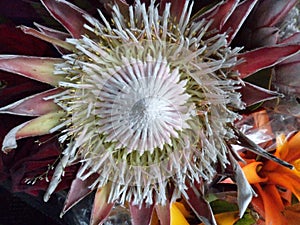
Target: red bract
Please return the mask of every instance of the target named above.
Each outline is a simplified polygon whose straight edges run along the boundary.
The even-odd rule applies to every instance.
[[[12,182],[12,190],[16,192],[25,192],[33,195],[37,195],[47,187],[53,175],[54,168],[61,153],[59,145],[54,139],[53,141],[53,136],[46,136],[39,139],[38,141],[36,140],[29,139],[23,142],[20,150],[10,154],[12,158],[7,158],[3,163],[10,163],[9,167],[9,171]],[[75,174],[78,167],[74,166],[68,168],[62,181],[58,187],[57,191],[68,188],[74,178],[74,174]]]
[[[1,153],[0,168],[0,181],[9,180],[12,182],[12,187],[14,191],[22,191],[37,195],[38,190],[45,190],[48,184],[44,179],[35,183],[38,185],[29,185],[24,183],[25,178],[30,178],[35,179],[47,171],[49,165],[53,165],[55,161],[60,154],[59,146],[52,141],[48,141],[40,146],[36,143],[34,139],[23,141],[20,148],[8,155]],[[41,56],[43,55],[56,56],[57,54],[52,46],[31,36],[26,35],[12,24],[2,24],[0,27],[0,54],[16,54]],[[15,77],[11,73],[0,71],[0,77],[1,84],[0,91],[0,96],[6,96],[1,98],[0,107],[4,106],[33,94],[49,89],[50,85],[42,84],[36,81],[19,76]],[[28,120],[27,117],[9,115],[5,114],[0,114],[0,120],[2,121],[0,125],[0,140],[2,143],[4,135],[15,126]],[[60,189],[68,187],[70,182],[71,181],[65,182],[60,185]],[[54,171],[49,170],[49,180]],[[53,140],[53,137],[44,137],[47,139]]]

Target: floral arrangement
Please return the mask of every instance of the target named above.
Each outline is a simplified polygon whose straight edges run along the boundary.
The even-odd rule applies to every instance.
[[[90,224],[103,224],[117,207],[130,211],[132,225],[162,224],[225,224],[297,224],[299,216],[300,184],[300,135],[299,131],[300,99],[299,59],[300,43],[298,1],[252,0],[202,1],[179,0],[143,1],[108,0],[90,1],[41,0],[18,3],[24,7],[23,13],[14,15],[7,9],[12,3],[2,7],[0,62],[0,114],[1,118],[0,133],[2,148],[0,163],[0,180],[9,182],[14,192],[24,192],[37,196],[43,194],[44,201],[48,201],[55,192],[68,191],[61,217],[89,195],[94,195]]]

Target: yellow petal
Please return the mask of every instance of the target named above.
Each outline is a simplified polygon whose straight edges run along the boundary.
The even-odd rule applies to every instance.
[[[277,146],[275,154],[276,156],[282,159],[285,159],[288,154],[289,149],[288,146],[286,139],[286,136],[283,134],[281,134],[276,137],[276,144]]]
[[[286,160],[289,161],[293,161],[299,159],[300,159],[300,132],[298,132],[292,137],[288,140],[289,155],[288,156]]]
[[[189,225],[189,224],[186,219],[184,215],[186,213],[186,209],[184,207],[182,203],[176,202],[171,205],[171,225]]]
[[[239,211],[233,211],[231,212],[227,212],[216,214],[215,217],[218,225],[232,225],[237,221],[239,220]]]

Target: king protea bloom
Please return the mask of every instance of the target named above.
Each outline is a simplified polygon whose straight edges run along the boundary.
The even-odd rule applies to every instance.
[[[67,33],[36,24],[38,30],[21,25],[24,32],[53,44],[61,54],[61,58],[2,55],[0,59],[0,69],[48,84],[54,87],[1,108],[0,113],[35,117],[14,128],[5,136],[1,149],[6,153],[16,148],[19,139],[47,134],[56,135],[62,147],[61,156],[44,197],[46,202],[62,180],[66,168],[77,163],[81,165],[72,184],[63,209],[64,213],[89,193],[96,189],[91,225],[102,223],[116,203],[125,205],[128,201],[134,224],[149,224],[154,209],[162,224],[170,223],[170,204],[182,196],[205,224],[216,224],[209,205],[204,196],[205,188],[219,172],[230,167],[239,190],[238,201],[241,217],[251,199],[253,192],[236,160],[237,156],[230,146],[231,143],[241,144],[269,158],[276,159],[246,138],[234,126],[234,122],[240,119],[239,110],[264,100],[278,97],[277,93],[255,86],[241,80],[260,70],[272,66],[297,53],[300,49],[299,44],[285,44],[259,48],[249,52],[242,52],[241,48],[230,48],[231,42],[257,1],[253,0],[229,0],[201,10],[192,16],[194,2],[186,0],[176,1],[146,2],[137,0],[131,5],[122,0],[106,1],[106,12],[99,11],[99,17],[93,17],[83,10],[64,0],[40,0],[44,6],[57,21],[63,25]]]

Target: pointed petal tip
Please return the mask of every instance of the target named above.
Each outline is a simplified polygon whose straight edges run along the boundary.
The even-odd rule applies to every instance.
[[[83,180],[77,177],[73,180],[69,191],[66,199],[64,205],[63,209],[61,213],[62,215],[64,214],[70,209],[87,196],[94,190],[91,189],[91,185],[95,182],[99,175],[95,173],[88,177],[87,179]]]
[[[274,66],[300,52],[300,45],[296,44],[296,45],[292,44],[288,45],[284,44],[285,45],[277,45],[259,48],[254,50],[239,54],[238,58],[244,61],[237,65],[232,69],[238,70],[242,79],[247,77],[254,73],[266,68]]]
[[[26,116],[40,116],[55,111],[57,111],[61,108],[51,100],[44,100],[45,97],[51,96],[59,93],[61,90],[57,88],[53,89],[47,91],[30,96],[13,103],[6,106],[0,108],[0,114],[8,114]]]
[[[242,101],[247,105],[245,106],[249,107],[254,105],[265,101],[284,97],[284,95],[280,93],[263,88],[252,84],[247,82],[244,82],[245,85],[241,87]]]
[[[235,133],[239,140],[239,145],[246,148],[250,151],[254,152],[254,153],[279,164],[290,169],[294,169],[294,166],[291,164],[283,160],[278,158],[274,155],[266,151],[261,147],[255,143],[251,140],[239,130],[235,128],[234,129]]]
[[[107,217],[108,217],[114,205],[114,203],[108,203],[108,197],[110,190],[110,184],[106,184],[106,185],[98,189],[95,196],[94,203],[91,216],[90,223],[92,225],[102,225]]]
[[[28,27],[23,25],[17,26],[26,34],[31,35],[39,39],[47,42],[50,43],[56,47],[56,48],[63,49],[64,52],[71,52],[75,50],[75,47],[72,45],[66,42],[65,41],[68,36],[63,34],[62,32],[56,31],[56,32],[53,30],[51,31],[45,27],[37,24],[35,24],[40,31],[41,29],[41,32],[30,27]]]
[[[59,58],[37,57],[29,56],[7,55],[0,55],[0,69],[9,72],[23,76],[32,79],[55,86],[58,86],[59,81],[64,80],[64,77],[55,75],[53,74],[55,67],[55,65],[63,62],[63,60]]]
[[[66,115],[64,111],[60,111],[56,112],[52,112],[36,118],[23,123],[17,126],[10,130],[6,136],[4,138],[2,146],[2,152],[7,153],[13,149],[17,149],[17,140],[24,138],[38,136],[50,133],[51,129],[59,124],[62,117]],[[43,126],[40,125],[43,124]]]
[[[85,25],[86,21],[83,16],[88,14],[83,10],[79,8],[71,3],[64,0],[41,0],[42,3],[49,12],[59,23],[65,27],[74,38],[81,38],[81,35],[85,34],[86,32],[84,28],[84,23]]]
[[[153,211],[154,209],[154,205],[152,204],[153,205],[142,204],[141,206],[137,205],[130,204],[130,210],[132,218],[132,224],[135,225],[149,225],[151,220]]]

